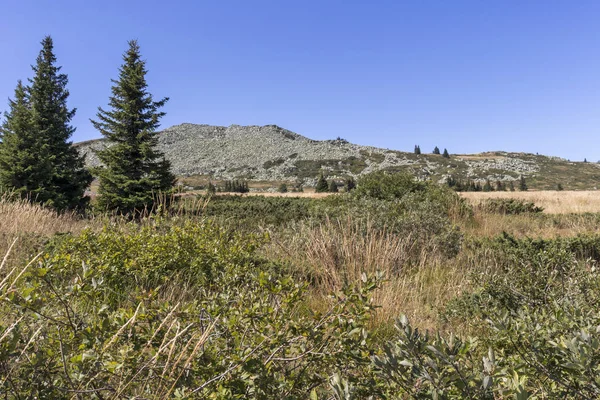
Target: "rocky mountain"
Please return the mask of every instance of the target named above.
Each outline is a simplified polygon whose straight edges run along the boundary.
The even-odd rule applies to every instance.
[[[313,140],[275,125],[259,126],[245,126],[233,125],[228,127],[190,124],[185,123],[165,129],[159,135],[159,147],[171,162],[176,175],[184,177],[202,175],[217,179],[232,179],[236,178],[261,181],[302,180],[307,185],[312,185],[321,170],[331,178],[356,177],[377,170],[401,171],[406,170],[421,178],[430,178],[441,182],[451,176],[457,179],[516,181],[522,174],[526,177],[531,188],[554,189],[559,182],[567,189],[591,189],[600,183],[600,165],[593,163],[574,163],[564,159],[521,153],[491,152],[472,155],[453,155],[449,158],[431,154],[416,154],[353,144],[341,138],[334,140]],[[90,166],[96,166],[100,163],[92,150],[105,146],[104,140],[93,140],[76,144]]]

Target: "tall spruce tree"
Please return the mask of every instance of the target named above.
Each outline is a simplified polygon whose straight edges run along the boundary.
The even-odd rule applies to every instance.
[[[110,112],[99,108],[97,115],[98,121],[92,121],[94,127],[108,140],[108,146],[96,153],[104,166],[96,171],[100,179],[98,205],[101,209],[129,213],[151,207],[157,194],[171,191],[175,182],[175,178],[171,171],[171,164],[157,148],[158,140],[157,131],[160,119],[166,114],[158,110],[168,101],[168,97],[155,102],[147,89],[146,74],[146,62],[142,60],[138,43],[133,39],[123,57],[124,64],[119,68],[119,80],[113,80],[112,95],[109,99]]]
[[[33,67],[34,76],[30,81],[31,87],[26,87],[19,83],[15,93],[15,100],[10,103],[11,110],[7,115],[2,129],[4,138],[0,155],[2,170],[1,183],[22,197],[26,197],[59,210],[74,209],[84,207],[89,198],[83,196],[93,177],[85,168],[83,158],[69,140],[76,129],[70,124],[77,110],[66,107],[69,92],[66,88],[68,81],[67,75],[60,73],[61,67],[57,66],[52,37],[46,36],[42,42],[42,48]]]
[[[440,154],[440,151],[438,147],[436,145],[433,151],[433,154],[438,155]]]
[[[19,81],[15,90],[14,99],[8,101],[10,110],[5,113],[5,119],[0,129],[0,136],[2,140],[0,144],[0,190],[9,191],[22,198],[36,199],[40,197],[46,198],[47,194],[44,188],[43,183],[48,181],[50,168],[47,164],[47,159],[42,162],[41,155],[41,143],[36,136],[32,128],[32,119],[27,88]]]
[[[446,148],[445,148],[442,155],[445,158],[450,158],[450,156]]]

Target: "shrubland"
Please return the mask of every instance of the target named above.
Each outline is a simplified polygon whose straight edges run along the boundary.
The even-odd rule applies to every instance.
[[[338,399],[397,398],[496,399],[599,398],[600,327],[598,266],[600,251],[597,214],[551,215],[534,211],[537,206],[503,201],[500,208],[472,207],[452,190],[402,175],[377,173],[360,178],[354,191],[321,199],[226,196],[176,199],[169,210],[159,206],[156,213],[135,220],[98,215],[93,218],[55,212],[22,201],[0,200],[2,250],[7,256],[0,269],[0,392],[7,398],[151,399],[174,398]]]

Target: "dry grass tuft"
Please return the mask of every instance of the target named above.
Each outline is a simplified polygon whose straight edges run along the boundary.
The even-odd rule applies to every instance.
[[[379,308],[373,322],[374,326],[384,326],[392,322],[401,314],[405,314],[423,328],[438,327],[437,312],[449,300],[466,288],[465,270],[460,261],[446,260],[435,251],[421,251],[410,236],[402,236],[348,219],[344,220],[328,220],[320,225],[298,224],[294,226],[293,233],[275,240],[265,249],[268,257],[288,261],[296,268],[300,268],[300,274],[311,282],[311,294],[308,299],[310,306],[315,309],[326,308],[328,293],[340,290],[346,283],[354,284],[360,281],[363,273],[372,274],[381,273],[385,280],[383,286],[375,293],[374,302]]]
[[[25,200],[12,200],[6,195],[0,197],[0,234],[17,236],[30,233],[48,236],[61,232],[73,232],[83,230],[84,224],[73,214],[65,214],[59,215],[50,209],[44,208],[37,204],[33,204]]]

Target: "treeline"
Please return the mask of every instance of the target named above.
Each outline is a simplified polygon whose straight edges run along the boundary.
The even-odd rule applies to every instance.
[[[324,177],[323,173],[320,173],[315,188],[315,193],[335,193],[339,192],[338,183],[333,179],[328,182]],[[351,176],[344,181],[343,186],[346,192],[349,192],[356,188],[356,182]]]
[[[440,153],[440,150],[436,145],[431,153],[435,155],[440,155],[440,154],[445,158],[450,158],[450,155],[446,148],[445,147],[443,153]],[[414,150],[414,154],[418,155],[422,154],[421,150],[419,145],[415,145]]]
[[[85,167],[84,159],[70,141],[75,129],[71,123],[76,111],[67,104],[70,93],[67,88],[68,78],[57,64],[52,37],[46,36],[41,43],[42,48],[32,68],[34,76],[25,83],[19,80],[0,128],[0,190],[22,199],[40,203],[57,211],[85,210],[90,200],[85,194],[95,176],[99,179],[97,207],[101,210],[123,213],[134,213],[152,206],[158,194],[170,192],[176,182],[170,164],[156,147],[158,141],[157,132],[160,119],[166,114],[160,111],[169,98],[155,101],[147,89],[145,61],[141,59],[140,49],[136,41],[130,41],[119,70],[119,78],[113,81],[108,110],[99,108],[96,120],[90,121],[109,144],[95,153],[104,165],[89,172]]]

